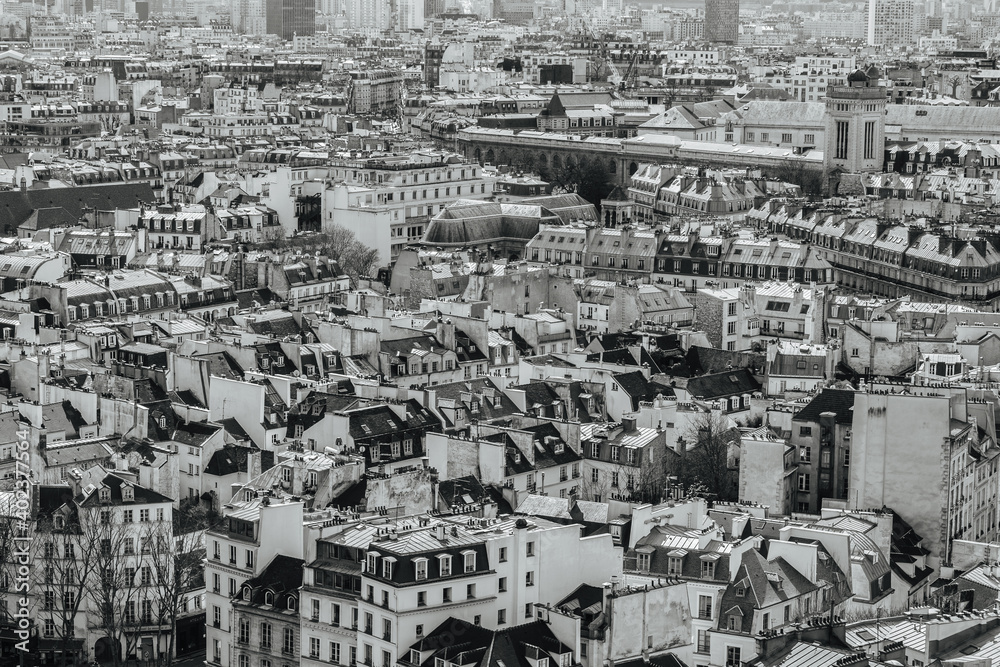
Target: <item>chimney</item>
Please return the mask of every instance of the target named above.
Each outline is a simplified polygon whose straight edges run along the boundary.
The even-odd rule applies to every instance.
[[[440,541],[444,541],[446,538],[446,526],[442,523],[435,526],[435,530],[436,538]]]
[[[622,422],[623,432],[630,433],[636,430],[636,421],[635,417],[623,417]]]

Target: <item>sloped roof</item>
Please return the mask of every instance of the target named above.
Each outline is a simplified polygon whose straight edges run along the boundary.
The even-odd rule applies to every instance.
[[[826,388],[801,410],[792,417],[794,421],[818,422],[821,414],[825,412],[832,412],[836,414],[836,424],[851,425],[853,421],[853,408],[855,396],[855,392],[851,390],[843,390]]]
[[[728,371],[691,378],[688,380],[686,389],[690,396],[706,400],[760,391],[761,385],[746,368],[737,368]]]
[[[18,190],[0,191],[0,231],[8,234],[12,233],[38,209],[65,209],[72,219],[78,220],[82,217],[85,208],[100,211],[137,208],[140,202],[154,202],[156,197],[148,183],[117,183],[111,184],[23,191]]]
[[[558,215],[539,205],[460,200],[449,205],[430,220],[423,238],[424,243],[435,245],[478,245],[505,240],[519,240],[526,243],[536,235],[541,224],[559,225],[564,223]]]

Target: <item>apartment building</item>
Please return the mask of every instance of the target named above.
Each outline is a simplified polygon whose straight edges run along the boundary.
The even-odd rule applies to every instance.
[[[895,509],[925,539],[933,563],[948,561],[952,542],[957,539],[987,541],[997,539],[996,499],[1000,482],[998,471],[1000,452],[991,435],[995,429],[992,403],[983,402],[975,391],[957,387],[878,384],[855,394],[854,401],[847,500],[851,508],[888,507]]]
[[[253,492],[248,500],[245,493],[224,510],[225,518],[223,526],[206,532],[206,563],[205,570],[206,592],[206,663],[218,667],[263,667],[259,664],[249,665],[249,654],[237,648],[241,627],[234,603],[245,583],[257,577],[279,555],[295,558],[303,558],[303,502],[266,503]],[[296,645],[290,655],[299,654]]]
[[[369,159],[333,161],[328,174],[336,183],[325,189],[322,196],[322,227],[325,232],[336,226],[347,228],[364,244],[378,251],[382,264],[393,262],[404,247],[422,239],[431,217],[440,212],[447,204],[460,200],[483,200],[493,196],[495,178],[485,173],[479,165],[466,163],[462,158],[447,153],[418,152],[407,155],[396,155]]]
[[[69,484],[40,488],[34,536],[33,583],[28,598],[40,639],[46,643],[46,656],[79,659],[88,654],[99,660],[111,660],[113,652],[124,658],[162,657],[169,651],[170,624],[165,622],[163,605],[170,596],[158,585],[153,573],[173,566],[173,552],[163,548],[173,542],[172,500],[115,474],[107,474],[96,483],[83,486],[78,476],[69,477]],[[118,633],[109,633],[108,608],[118,617]],[[16,600],[11,599],[9,609],[19,608]],[[63,647],[68,647],[70,655],[63,655]]]

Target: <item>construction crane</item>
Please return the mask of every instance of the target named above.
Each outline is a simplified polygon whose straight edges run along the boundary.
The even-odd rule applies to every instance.
[[[629,64],[627,71],[618,84],[619,91],[623,93],[635,86],[638,68],[637,66],[640,52],[639,50],[635,50]]]

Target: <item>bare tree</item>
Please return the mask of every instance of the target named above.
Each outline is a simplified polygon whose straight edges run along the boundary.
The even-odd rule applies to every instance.
[[[87,594],[88,584],[92,579],[96,558],[94,546],[86,540],[74,505],[68,503],[60,512],[51,517],[39,518],[36,535],[41,546],[38,555],[38,566],[34,569],[36,590],[42,591],[42,608],[36,612],[43,628],[43,634],[48,634],[60,642],[60,665],[67,665],[77,639],[76,622]]]
[[[98,625],[113,646],[110,658],[114,667],[124,667],[124,657],[135,653],[144,613],[148,608],[143,584],[152,575],[152,569],[144,570],[148,548],[141,540],[137,542],[135,531],[131,522],[124,521],[120,509],[113,507],[100,506],[82,510],[85,514],[81,521],[85,541],[94,552],[94,576],[87,589],[96,609]]]
[[[166,649],[157,654],[152,662],[158,666],[170,666],[176,649],[176,637],[178,618],[185,611],[187,594],[204,587],[204,531],[209,525],[208,512],[197,506],[189,506],[185,511],[176,513],[171,522],[161,521],[148,523],[142,537],[148,546],[147,562],[155,572],[152,588],[148,588],[155,616],[154,623],[164,631],[168,632]]]
[[[707,493],[719,500],[735,500],[736,494],[735,468],[730,465],[733,448],[739,444],[739,432],[731,423],[728,417],[721,412],[714,411],[703,413],[691,422],[681,438],[681,460],[682,464],[680,480],[687,489],[699,485],[704,487]]]
[[[955,74],[947,78],[946,84],[950,89],[952,98],[957,98],[958,89],[962,85],[963,81],[963,77],[959,75]]]
[[[605,501],[614,496],[639,501],[657,503],[665,497],[669,479],[679,473],[679,456],[661,443],[653,443],[642,449],[638,449],[634,465],[624,461],[593,467],[599,471],[596,481],[592,474],[584,474],[579,486],[580,497],[584,499]]]

